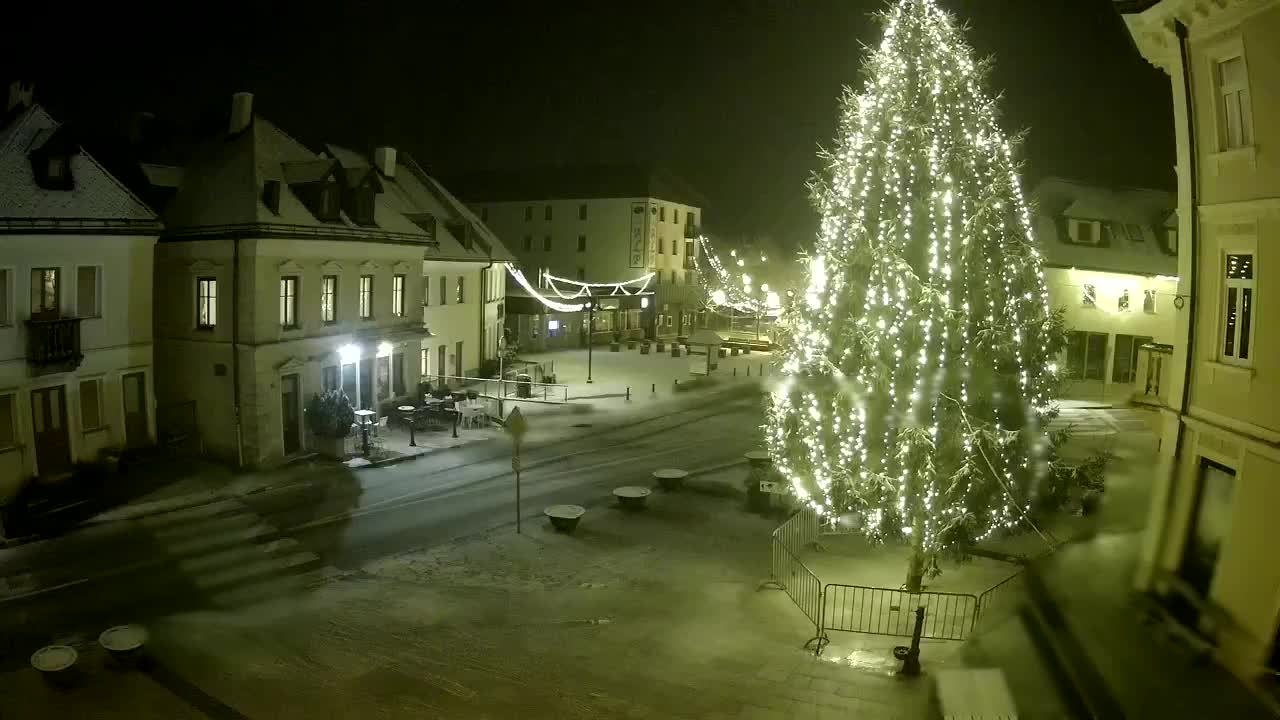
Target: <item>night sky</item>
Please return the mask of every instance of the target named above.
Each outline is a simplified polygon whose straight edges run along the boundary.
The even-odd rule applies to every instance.
[[[878,42],[879,27],[868,14],[885,6],[882,0],[762,0],[624,3],[547,1],[538,3],[414,2],[394,11],[378,5],[310,3],[294,9],[216,11],[181,26],[130,24],[108,33],[88,22],[58,29],[59,52],[48,52],[47,38],[37,33],[14,66],[37,80],[37,97],[62,116],[87,118],[136,109],[181,118],[224,112],[232,90],[252,90],[258,111],[304,141],[324,140],[357,147],[388,144],[406,148],[437,175],[555,163],[638,161],[657,163],[683,177],[708,198],[707,221],[721,231],[768,233],[784,241],[803,242],[814,222],[804,183],[819,166],[815,148],[831,143],[841,85],[858,84],[863,45]],[[1002,92],[1005,130],[1027,129],[1028,175],[1054,174],[1106,183],[1173,188],[1170,80],[1139,57],[1109,0],[940,0],[971,26],[970,43],[997,63],[988,89]]]

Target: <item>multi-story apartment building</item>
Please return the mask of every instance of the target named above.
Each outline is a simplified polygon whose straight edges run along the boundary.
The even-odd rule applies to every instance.
[[[1252,681],[1280,670],[1280,564],[1271,551],[1280,545],[1280,524],[1274,520],[1280,497],[1280,357],[1277,325],[1266,321],[1280,309],[1280,293],[1267,291],[1265,277],[1280,277],[1280,121],[1280,56],[1275,52],[1280,31],[1280,0],[1130,0],[1116,3],[1142,55],[1169,75],[1176,129],[1180,249],[1178,343],[1173,358],[1169,408],[1165,416],[1148,530],[1136,580],[1138,587],[1167,597],[1189,626],[1209,636],[1219,660],[1241,677]]]
[[[509,248],[531,283],[539,283],[543,273],[590,283],[615,283],[652,273],[651,297],[636,297],[606,304],[606,311],[595,313],[594,341],[607,341],[616,331],[657,336],[674,336],[689,333],[703,297],[693,259],[703,202],[677,179],[638,167],[599,166],[566,168],[505,175],[478,175],[460,179],[460,195]],[[585,314],[548,313],[545,307],[513,285],[509,292],[507,324],[509,333],[525,348],[577,347],[586,342]]]
[[[165,209],[166,231],[156,249],[156,333],[161,362],[156,392],[168,403],[195,402],[201,440],[209,452],[244,465],[270,464],[304,450],[307,436],[301,411],[306,397],[325,389],[342,388],[360,407],[378,409],[397,399],[416,395],[423,369],[455,375],[480,366],[496,324],[502,298],[481,294],[494,264],[509,260],[499,244],[410,159],[389,148],[375,149],[372,160],[333,145],[315,153],[252,111],[252,96],[241,92],[234,97],[227,130],[205,141],[183,169],[177,189]],[[443,284],[450,286],[439,311],[423,310],[424,299]]]
[[[1149,344],[1174,345],[1177,260],[1176,198],[1174,193],[1150,189],[1101,187],[1052,177],[1043,179],[1031,194],[1035,227],[1045,262],[1045,277],[1053,309],[1063,309],[1069,340],[1058,366],[1072,379],[1066,393],[1071,398],[1118,402],[1128,401],[1136,390],[1145,394],[1146,382],[1136,388],[1140,348]]]
[[[7,112],[0,120],[0,317],[0,502],[12,496],[27,477],[66,474],[74,462],[94,459],[102,449],[152,445],[155,435],[151,293],[153,248],[161,228],[157,215],[82,149],[73,130],[56,122],[43,108],[32,103],[31,86],[15,83],[10,89]]]

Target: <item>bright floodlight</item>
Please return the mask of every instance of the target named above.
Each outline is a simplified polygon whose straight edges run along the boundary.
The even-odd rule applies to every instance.
[[[777,292],[771,291],[767,293],[766,300],[766,307],[770,309],[777,309],[781,307],[780,297]]]
[[[711,297],[713,302],[718,305],[724,305],[727,301],[727,295],[723,289],[718,289],[713,292]]]
[[[388,342],[384,342],[379,343],[377,350],[379,356],[383,356],[390,355],[394,347]]]
[[[344,364],[351,364],[357,362],[360,356],[360,349],[357,345],[351,344],[341,346],[338,350],[340,361]]]
[[[642,297],[641,300],[641,308],[643,309],[648,307],[649,305],[649,299],[646,297]]]

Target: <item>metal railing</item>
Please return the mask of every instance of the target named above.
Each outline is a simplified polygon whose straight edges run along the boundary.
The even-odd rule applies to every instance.
[[[815,511],[807,508],[794,514],[773,532],[771,543],[770,578],[769,585],[783,590],[809,620],[814,623],[815,635],[805,646],[816,645],[815,650],[819,650],[825,641],[821,620],[823,597],[821,580],[800,560],[799,554],[803,548],[816,542],[818,537],[818,521]]]
[[[444,386],[451,391],[474,391],[481,396],[492,398],[540,400],[546,402],[567,403],[569,398],[567,385],[561,384],[505,379],[447,375],[433,375],[423,379],[436,387]]]
[[[1025,586],[1025,569],[1022,569],[988,589],[978,596],[977,607],[973,623],[975,631],[983,621],[1003,616],[1009,610],[1020,595]]]
[[[827,583],[823,591],[823,610],[820,625],[822,631],[830,630],[885,635],[911,636],[914,625],[914,612],[917,607],[926,607],[922,638],[945,640],[965,640],[972,631],[978,607],[978,600],[974,595],[925,591],[917,593],[881,588]]]

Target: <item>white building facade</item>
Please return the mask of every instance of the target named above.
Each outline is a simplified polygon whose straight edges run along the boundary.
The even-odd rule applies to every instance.
[[[1187,340],[1175,348],[1171,362],[1169,402],[1162,419],[1159,458],[1147,531],[1136,577],[1137,588],[1161,596],[1185,624],[1213,644],[1215,658],[1247,682],[1267,682],[1280,668],[1280,565],[1271,550],[1280,544],[1280,525],[1274,521],[1280,497],[1280,338],[1269,318],[1280,311],[1280,296],[1262,281],[1274,274],[1280,233],[1280,71],[1275,39],[1280,36],[1280,3],[1276,0],[1150,0],[1116,2],[1142,55],[1170,76],[1177,146],[1180,265],[1178,295],[1186,301],[1177,314],[1177,335]]]
[[[593,167],[520,177],[472,178],[464,184],[464,199],[481,220],[502,239],[531,283],[539,283],[543,272],[584,283],[614,283],[652,274],[651,297],[606,302],[604,312],[596,312],[593,342],[609,342],[616,332],[625,337],[674,337],[691,333],[697,312],[702,308],[702,291],[694,261],[697,234],[702,221],[701,200],[677,181],[637,168]],[[507,322],[508,333],[526,349],[581,347],[586,343],[586,313],[550,313],[535,300],[513,287]]]
[[[73,463],[97,459],[101,451],[147,447],[156,441],[151,312],[152,253],[161,226],[156,214],[81,149],[73,134],[30,101],[30,89],[17,85],[11,89],[9,108],[0,127],[0,323],[0,503],[12,497],[28,477],[56,477],[70,471]]]
[[[179,189],[164,211],[169,225],[156,251],[157,344],[162,354],[157,391],[167,404],[194,404],[200,437],[208,453],[245,466],[271,465],[304,451],[310,441],[302,411],[308,397],[325,390],[342,389],[356,406],[384,414],[397,404],[416,404],[424,369],[439,373],[427,360],[443,356],[451,376],[478,369],[487,358],[502,297],[490,301],[481,293],[484,275],[511,258],[470,215],[410,159],[380,147],[369,157],[332,145],[314,153],[263,118],[253,116],[250,95],[236,95],[226,135],[211,138],[184,169]],[[446,303],[435,311],[426,300],[444,287]]]
[[[1068,334],[1068,344],[1057,364],[1070,379],[1067,397],[1104,402],[1127,402],[1135,396],[1145,397],[1148,386],[1144,371],[1140,377],[1140,348],[1146,345],[1172,346],[1175,342],[1175,311],[1177,288],[1176,196],[1171,192],[1131,188],[1108,188],[1057,178],[1046,178],[1032,191],[1036,231],[1045,260],[1045,277],[1052,307],[1063,311]]]

